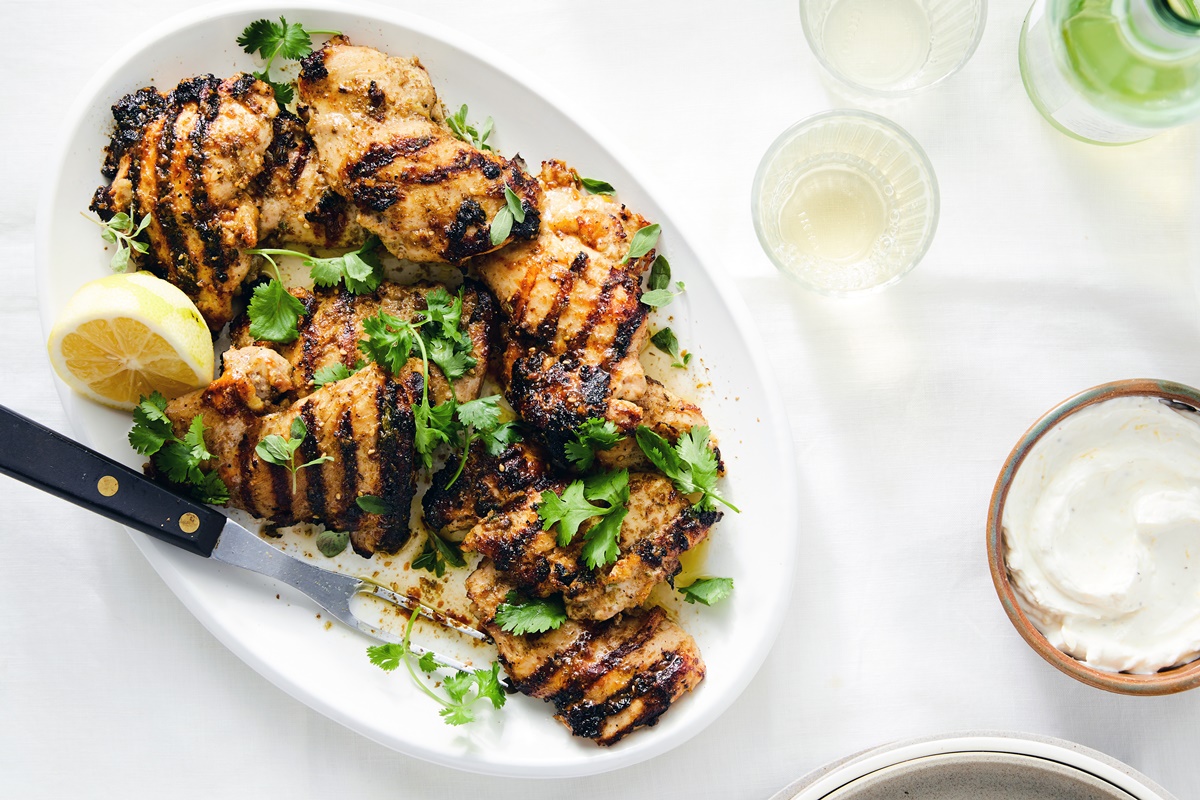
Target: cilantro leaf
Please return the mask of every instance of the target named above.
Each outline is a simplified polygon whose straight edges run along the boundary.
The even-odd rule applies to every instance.
[[[228,502],[229,498],[228,488],[219,475],[218,471],[214,469],[203,475],[201,480],[193,482],[190,490],[193,496],[201,502],[216,505],[222,505]]]
[[[165,412],[167,402],[164,396],[155,390],[148,399],[143,397],[133,412],[133,426],[128,435],[129,443],[138,454],[149,456],[158,452],[166,442],[174,438],[172,425]]]
[[[198,414],[194,416],[183,439],[176,437],[172,424],[166,413],[167,401],[160,393],[154,392],[148,397],[142,396],[133,414],[134,423],[128,437],[131,445],[140,454],[150,456],[155,469],[171,482],[181,486],[194,498],[205,503],[222,504],[228,501],[228,489],[215,469],[203,470],[200,465],[214,457],[205,445],[203,417]]]
[[[467,353],[459,352],[452,341],[442,338],[427,340],[429,359],[438,366],[448,381],[453,381],[460,378],[476,365],[477,361],[474,357]]]
[[[558,528],[557,544],[564,547],[569,545],[583,522],[593,517],[606,514],[611,510],[589,503],[585,496],[583,481],[577,480],[570,483],[560,496],[551,490],[542,491],[541,501],[537,508],[539,518],[542,520],[542,530],[549,530],[557,524]]]
[[[426,530],[427,537],[421,553],[412,561],[411,566],[415,569],[423,569],[434,573],[439,577],[443,576],[447,564],[456,567],[465,567],[466,563],[459,545],[441,538],[438,534],[431,530]]]
[[[508,446],[523,439],[519,424],[515,422],[507,422],[499,425],[481,435],[488,453],[494,457],[501,456]]]
[[[655,248],[661,231],[660,224],[652,224],[639,229],[633,236],[629,250],[622,264],[643,257]]]
[[[353,370],[348,369],[343,363],[339,362],[334,363],[318,369],[314,372],[312,381],[315,387],[319,387],[348,378],[359,370],[357,367]]]
[[[599,569],[617,560],[621,556],[618,544],[623,521],[629,509],[621,505],[614,513],[607,515],[589,529],[585,535],[581,556],[585,564],[591,569]]]
[[[610,196],[615,195],[616,191],[612,185],[605,181],[583,177],[577,175],[584,190],[591,194],[606,195]]]
[[[392,671],[398,668],[408,654],[409,650],[406,642],[400,643],[389,643],[368,647],[367,654],[371,663],[386,671]]]
[[[623,469],[600,473],[590,476],[584,480],[584,489],[586,498],[593,501],[604,502],[613,507],[622,506],[628,503],[630,496],[628,484],[628,469]]]
[[[105,222],[83,215],[89,220],[99,225],[102,229],[101,235],[103,240],[118,245],[110,261],[110,268],[115,272],[124,272],[128,270],[133,251],[142,254],[148,252],[149,244],[136,240],[151,222],[151,214],[145,214],[135,228],[132,216],[124,212],[118,212]]]
[[[312,52],[311,34],[339,35],[339,31],[323,30],[308,30],[298,23],[287,23],[285,18],[281,17],[278,23],[265,19],[259,19],[250,23],[236,40],[246,53],[257,54],[266,61],[263,70],[254,73],[255,77],[271,85],[275,93],[277,102],[282,106],[290,104],[294,98],[291,84],[273,82],[269,76],[272,63],[277,56],[293,60],[302,58]]]
[[[686,587],[677,587],[679,591],[688,603],[701,603],[707,606],[711,606],[727,598],[733,593],[734,583],[732,578],[713,577],[711,578],[701,578],[694,581]]]
[[[482,430],[489,430],[495,427],[499,422],[501,411],[499,404],[500,395],[485,396],[459,405],[456,410],[456,414],[459,420],[463,425]]]
[[[507,697],[499,676],[499,663],[493,663],[490,669],[476,669],[474,673],[478,697],[491,701],[496,710],[502,708],[505,704]]]
[[[665,327],[651,336],[650,340],[655,347],[673,359],[672,367],[684,369],[688,366],[691,358],[691,353],[681,352],[678,340],[670,327]]]
[[[434,673],[439,667],[434,652],[427,652],[421,656],[418,662],[418,665],[421,670],[426,673]]]
[[[297,491],[296,473],[301,469],[328,461],[333,461],[333,456],[321,455],[310,461],[299,465],[295,465],[295,454],[308,433],[306,424],[300,416],[296,416],[291,423],[288,436],[284,437],[277,434],[269,434],[259,441],[255,448],[256,454],[266,462],[283,467],[291,474],[293,494]]]
[[[640,425],[634,434],[639,446],[648,459],[684,494],[702,493],[697,506],[702,510],[711,510],[718,501],[739,514],[739,509],[720,495],[716,488],[718,477],[718,462],[709,445],[710,430],[701,424],[682,436],[673,447],[662,437],[649,428]]]
[[[592,418],[587,420],[573,432],[574,440],[566,443],[564,449],[567,459],[582,471],[589,470],[595,461],[595,450],[609,450],[624,438],[612,421],[599,418]]]
[[[298,323],[305,310],[303,303],[287,291],[279,278],[272,278],[268,283],[256,285],[247,310],[250,320],[249,334],[256,339],[281,343],[289,343],[299,337]]]
[[[465,704],[455,704],[441,708],[439,713],[447,724],[456,726],[470,723],[475,720],[475,716],[469,705]]]
[[[399,373],[407,362],[414,346],[415,330],[411,323],[380,310],[375,316],[364,319],[364,332],[367,337],[358,343],[359,349],[370,359],[386,367],[394,374]]]
[[[343,552],[346,548],[349,542],[349,533],[326,530],[322,530],[316,537],[315,543],[318,549],[324,556],[332,558]]]
[[[513,590],[506,595],[506,601],[499,604],[496,611],[495,620],[502,630],[519,635],[531,633],[541,633],[559,628],[567,618],[562,599],[555,596],[538,599],[523,599]]]

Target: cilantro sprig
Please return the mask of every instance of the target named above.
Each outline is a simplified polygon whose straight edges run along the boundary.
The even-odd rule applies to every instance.
[[[454,443],[462,452],[460,463],[452,478],[446,485],[447,489],[453,485],[461,475],[466,463],[472,443],[477,440],[482,440],[488,453],[493,456],[499,456],[507,446],[522,439],[519,427],[515,422],[501,422],[503,412],[499,404],[500,395],[492,395],[467,402],[456,407],[455,414],[458,424]]]
[[[505,205],[501,207],[492,221],[489,234],[491,244],[496,247],[503,243],[509,236],[514,223],[524,223],[526,214],[521,198],[506,184],[504,188]]]
[[[268,259],[276,274],[267,283],[261,283],[255,287],[248,305],[247,311],[250,321],[249,331],[251,336],[256,339],[288,344],[299,337],[298,323],[306,311],[302,302],[288,291],[284,285],[277,266],[273,260]]]
[[[660,308],[667,305],[677,296],[683,293],[686,288],[682,281],[675,281],[676,291],[672,292],[669,288],[671,281],[671,267],[666,257],[661,254],[656,256],[651,268],[648,280],[648,291],[644,292],[640,300],[642,304],[655,308]]]
[[[691,604],[699,603],[709,607],[726,599],[732,594],[734,587],[733,578],[715,577],[698,578],[687,586],[676,588],[682,594],[685,601]]]
[[[100,226],[102,230],[102,240],[116,245],[116,249],[110,261],[110,268],[115,272],[124,272],[128,270],[133,251],[142,254],[148,253],[149,245],[137,239],[148,226],[151,220],[151,215],[146,213],[136,225],[132,216],[124,212],[119,212],[111,217],[106,223],[85,214],[85,218]]]
[[[589,471],[595,460],[596,450],[609,450],[624,438],[613,422],[599,418],[592,418],[587,420],[573,432],[574,439],[565,443],[564,449],[567,459],[581,471]]]
[[[472,144],[480,150],[489,151],[494,149],[486,142],[494,128],[494,122],[491,116],[487,117],[484,123],[477,128],[467,121],[468,106],[464,103],[457,112],[446,117],[446,121],[451,131],[458,139]]]
[[[433,407],[429,401],[429,363],[434,362],[449,382],[461,377],[478,362],[470,353],[472,346],[470,339],[460,328],[462,305],[462,291],[455,298],[439,287],[426,296],[427,308],[412,321],[404,320],[382,311],[364,321],[365,338],[357,344],[366,357],[386,367],[394,374],[400,372],[416,348],[419,352],[423,365],[422,398],[413,405],[416,448],[427,470],[432,468],[434,452],[440,444],[449,443],[455,432],[454,423],[455,402],[453,398]]]
[[[257,53],[265,62],[262,71],[253,73],[255,77],[270,85],[280,106],[290,105],[294,98],[294,92],[290,83],[271,81],[270,69],[277,56],[292,60],[299,60],[312,52],[311,35],[339,36],[341,31],[329,30],[307,29],[300,23],[288,23],[282,15],[278,23],[265,19],[258,19],[248,25],[237,38],[237,42],[247,54]]]
[[[171,482],[185,488],[190,495],[201,502],[218,505],[226,503],[229,498],[228,489],[214,468],[206,472],[200,465],[214,457],[207,449],[204,440],[204,426],[202,416],[198,414],[194,417],[184,438],[180,439],[175,435],[172,423],[166,413],[167,399],[157,391],[147,397],[143,396],[133,413],[133,426],[128,435],[129,443],[138,454],[150,457],[153,466]]]
[[[498,663],[493,663],[490,669],[478,669],[471,671],[456,670],[442,678],[441,687],[444,694],[440,694],[418,675],[418,669],[429,676],[441,669],[432,653],[427,652],[417,658],[414,668],[414,649],[411,643],[411,633],[419,613],[411,613],[401,642],[376,645],[366,649],[370,662],[386,671],[394,671],[403,663],[411,679],[421,691],[441,706],[439,713],[447,724],[455,726],[470,723],[476,719],[475,703],[482,700],[490,701],[495,709],[504,707],[507,698],[500,677]]]
[[[627,469],[592,475],[585,480],[571,481],[560,496],[551,490],[543,491],[537,510],[544,531],[558,525],[557,544],[562,547],[568,546],[577,534],[582,524],[593,517],[602,518],[585,532],[581,556],[588,568],[597,569],[615,561],[619,556],[619,536],[622,523],[628,511],[629,493]],[[592,501],[605,504],[596,506]]]
[[[510,591],[506,596],[506,600],[497,606],[495,621],[502,630],[518,635],[533,633],[541,633],[559,628],[567,619],[562,598],[555,596],[544,598],[525,598],[515,591]]]
[[[674,446],[647,426],[639,426],[635,433],[636,442],[648,459],[684,494],[700,493],[701,497],[697,505],[701,510],[713,510],[716,501],[739,513],[739,509],[720,495],[716,488],[718,476],[718,461],[709,446],[710,429],[701,424],[680,437]]]
[[[381,242],[376,236],[370,236],[359,248],[338,256],[323,258],[299,251],[276,248],[258,248],[246,250],[246,254],[261,255],[278,271],[274,256],[293,256],[301,259],[304,266],[308,268],[315,284],[322,287],[332,287],[344,283],[347,290],[356,295],[365,294],[375,291],[383,279],[383,270],[377,250]]]
[[[256,454],[266,462],[286,468],[291,475],[292,491],[295,492],[297,488],[297,480],[296,475],[299,470],[333,460],[331,456],[322,454],[318,457],[300,465],[295,464],[295,454],[308,434],[307,424],[298,415],[291,423],[288,436],[268,435],[258,442],[255,448]]]
[[[466,562],[462,554],[461,547],[456,543],[444,539],[432,530],[426,530],[427,538],[420,554],[410,563],[414,569],[423,569],[433,573],[439,577],[444,575],[447,565],[461,568],[466,566]]]
[[[692,357],[691,353],[681,351],[680,345],[676,336],[670,327],[666,327],[653,334],[650,338],[651,343],[660,351],[670,356],[673,360],[672,367],[686,369]]]
[[[325,385],[349,378],[363,367],[364,364],[360,358],[352,370],[339,361],[320,368],[314,372],[312,380],[315,387],[319,388]]]

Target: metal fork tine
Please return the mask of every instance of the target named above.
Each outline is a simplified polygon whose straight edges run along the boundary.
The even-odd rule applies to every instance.
[[[452,630],[482,641],[488,641],[489,637],[484,632],[459,622],[436,610],[411,598],[397,593],[381,585],[364,580],[360,593],[368,594],[409,611],[419,613],[422,617]]]

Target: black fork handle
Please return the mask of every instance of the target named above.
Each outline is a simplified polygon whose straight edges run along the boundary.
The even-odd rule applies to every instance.
[[[210,556],[227,519],[221,513],[198,502],[180,496],[155,483],[143,475],[0,404],[0,472],[115,521],[202,556]]]

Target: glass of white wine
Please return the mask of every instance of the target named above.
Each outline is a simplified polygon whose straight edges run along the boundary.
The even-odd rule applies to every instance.
[[[986,18],[986,0],[800,0],[801,19],[809,45],[825,70],[855,93],[871,98],[894,98],[910,95],[941,82],[962,68],[974,52],[981,38]]]
[[[939,193],[932,166],[918,143],[900,127],[878,115],[862,111],[834,110],[803,119],[781,134],[764,155],[755,176],[752,193],[752,216],[760,244],[779,269],[808,288],[828,295],[848,295],[879,289],[897,282],[919,262],[928,249],[936,229],[939,210]]]

